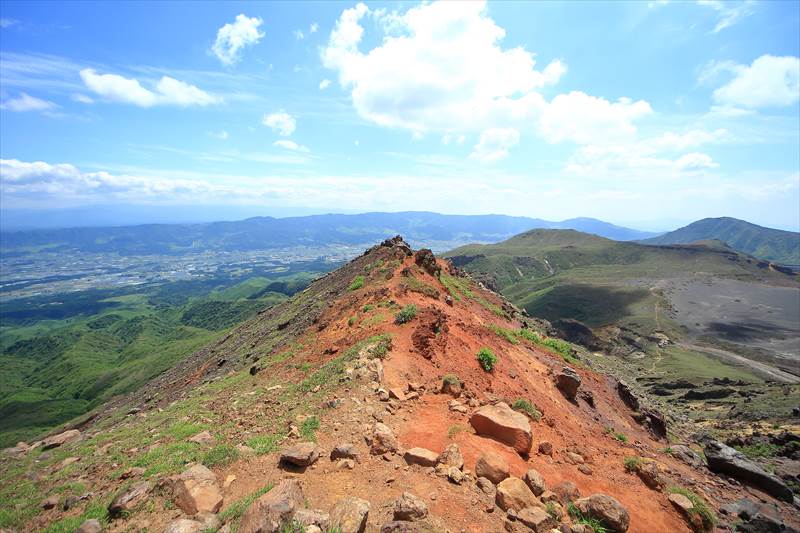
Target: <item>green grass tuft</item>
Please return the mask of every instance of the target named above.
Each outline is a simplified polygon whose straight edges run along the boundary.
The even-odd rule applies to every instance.
[[[488,347],[483,347],[478,351],[477,358],[481,366],[485,371],[490,372],[492,371],[497,362],[497,357]]]
[[[354,291],[359,289],[363,287],[365,283],[365,277],[361,275],[357,275],[352,281],[349,287],[348,288],[349,291]]]
[[[670,494],[680,494],[684,496],[692,502],[693,508],[690,513],[699,515],[702,521],[703,527],[705,531],[712,531],[715,527],[717,522],[717,518],[714,512],[707,504],[704,499],[690,490],[681,487],[674,486],[668,487],[667,492]]]
[[[410,321],[417,316],[417,307],[413,304],[409,304],[402,308],[395,316],[395,324],[404,324]]]
[[[237,449],[231,445],[223,444],[212,448],[204,454],[201,460],[202,464],[208,467],[228,465],[237,459],[239,454]]]
[[[281,440],[281,436],[272,434],[270,435],[258,436],[250,438],[246,441],[246,445],[253,449],[257,455],[263,455],[271,453],[277,450],[279,441]]]
[[[529,400],[525,399],[518,399],[513,402],[512,407],[514,410],[522,412],[531,418],[538,422],[542,419],[542,414]]]
[[[636,472],[639,468],[641,464],[642,460],[640,457],[634,456],[628,456],[630,457],[625,457],[623,461],[625,468],[628,472]]]
[[[316,441],[316,432],[320,427],[320,419],[316,416],[311,416],[303,421],[300,426],[300,434],[305,440]]]

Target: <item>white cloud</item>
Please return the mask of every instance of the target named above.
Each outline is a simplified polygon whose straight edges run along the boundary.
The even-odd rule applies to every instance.
[[[209,131],[208,133],[209,137],[211,137],[220,140],[227,140],[229,137],[229,133],[225,130],[221,130],[217,132],[213,131]]]
[[[90,104],[94,103],[94,100],[90,97],[84,94],[80,93],[74,93],[71,97],[73,101],[85,104]]]
[[[296,40],[300,40],[304,39],[305,35],[304,34],[301,30],[295,30],[294,29],[293,34]]]
[[[20,93],[20,95],[16,98],[7,99],[0,103],[0,109],[17,112],[37,111],[44,112],[53,110],[58,107],[55,103],[28,95],[27,93]]]
[[[309,34],[312,34],[317,32],[319,28],[319,24],[315,22],[312,22],[309,28]]]
[[[7,18],[0,18],[0,28],[6,28],[19,24],[19,21],[15,19]]]
[[[274,146],[288,150],[302,152],[309,152],[310,150],[306,147],[289,140],[282,139],[274,142],[273,144]]]
[[[329,87],[331,83],[329,79],[323,79],[319,84],[319,88],[320,90],[324,90]]]
[[[751,0],[747,0],[739,2],[716,0],[697,0],[697,4],[711,8],[717,12],[719,19],[712,33],[716,33],[735,24],[741,20],[753,14],[755,10],[755,2]]]
[[[202,90],[197,87],[164,75],[155,85],[154,90],[144,88],[138,80],[114,74],[99,74],[93,69],[82,69],[79,74],[88,89],[108,100],[132,104],[142,107],[150,107],[156,105],[203,106],[220,103],[221,99]]]
[[[723,107],[732,108],[742,107],[751,109],[755,108],[792,105],[800,99],[800,58],[789,56],[778,57],[770,55],[762,55],[750,65],[740,65],[729,61],[710,64],[701,74],[700,81],[706,81],[715,78],[723,72],[733,73],[734,77],[729,82],[715,90],[713,94],[714,100]]]
[[[713,161],[711,157],[703,153],[691,152],[693,153],[686,154],[680,157],[675,163],[676,168],[680,170],[698,170],[706,168],[717,168],[719,165]]]
[[[627,98],[621,98],[616,102],[610,102],[602,98],[595,97],[577,91],[558,95],[543,110],[540,123],[541,134],[550,142],[560,142],[568,140],[583,144],[595,142],[611,142],[634,137],[637,130],[633,123],[637,119],[653,112],[650,105],[642,100],[634,102]]]
[[[224,64],[230,66],[240,61],[242,50],[258,43],[260,39],[264,37],[264,33],[259,32],[258,29],[263,23],[262,19],[255,17],[250,18],[243,14],[236,15],[234,23],[227,23],[218,30],[215,42],[211,49],[215,56]]]
[[[289,136],[296,130],[296,120],[282,109],[277,112],[262,116],[262,124],[269,127],[283,136]]]
[[[518,144],[520,137],[519,131],[511,128],[494,128],[488,129],[481,133],[479,141],[473,148],[473,150],[469,157],[482,162],[493,162],[508,157],[510,148]]]
[[[362,118],[385,127],[409,130],[416,135],[431,132],[454,135],[498,129],[536,132],[551,141],[598,142],[613,136],[632,136],[636,131],[634,121],[652,112],[648,102],[621,98],[615,102],[577,92],[557,96],[549,103],[539,91],[546,86],[556,84],[567,71],[567,66],[557,58],[539,70],[533,53],[522,47],[502,47],[505,31],[488,16],[485,2],[440,2],[422,4],[402,12],[370,10],[363,2],[343,11],[321,53],[324,66],[337,72],[340,85],[350,91],[354,108]],[[378,45],[368,50],[361,50],[365,29],[361,22],[367,15],[375,19],[382,35]],[[571,111],[577,105],[579,112]]]

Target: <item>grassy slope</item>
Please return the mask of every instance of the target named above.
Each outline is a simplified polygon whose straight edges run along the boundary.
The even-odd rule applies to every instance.
[[[131,390],[167,369],[199,348],[223,336],[228,329],[253,316],[257,311],[286,299],[284,294],[263,291],[273,279],[252,278],[233,286],[213,291],[206,296],[191,298],[182,305],[165,304],[163,287],[141,294],[128,294],[103,300],[114,306],[93,314],[74,316],[59,320],[28,320],[16,323],[5,321],[0,346],[0,364],[5,369],[0,375],[0,448],[31,438],[57,425],[84,413],[114,396]],[[293,275],[286,280],[300,284],[303,276]],[[170,293],[168,301],[178,295]]]
[[[800,265],[800,234],[792,232],[763,227],[733,218],[725,217],[721,218],[709,218],[698,221],[661,236],[641,241],[647,244],[684,244],[698,241],[715,239],[726,243],[735,249],[763,259],[791,265]]]

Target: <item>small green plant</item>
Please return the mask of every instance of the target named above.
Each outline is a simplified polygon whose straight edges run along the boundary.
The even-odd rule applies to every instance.
[[[451,425],[448,429],[448,438],[453,439],[457,434],[468,430],[468,428],[461,424]]]
[[[452,374],[448,374],[443,377],[443,384],[461,386],[462,384],[461,380],[456,375]]]
[[[354,291],[359,289],[363,287],[365,282],[365,277],[361,275],[357,275],[353,280],[348,288],[349,291]]]
[[[244,514],[247,508],[258,498],[272,489],[273,485],[269,483],[268,485],[232,503],[224,510],[219,513],[218,518],[224,523],[228,523],[238,521]]]
[[[775,456],[780,450],[780,446],[769,443],[756,443],[756,444],[745,446],[735,446],[736,449],[744,454],[751,459],[755,459]]]
[[[413,304],[409,304],[404,307],[396,314],[395,319],[395,324],[404,324],[412,320],[416,316],[417,312],[417,307]]]
[[[705,531],[712,531],[715,527],[718,519],[712,509],[708,506],[703,498],[691,491],[681,487],[673,486],[668,488],[667,492],[671,494],[675,493],[683,495],[691,502],[693,507],[689,512],[700,516]]]
[[[492,324],[485,326],[499,336],[503,338],[512,344],[518,344],[519,342],[517,337],[517,333],[513,330],[505,328]]]
[[[574,504],[570,503],[567,510],[569,515],[571,516],[574,522],[591,527],[595,533],[611,533],[611,529],[606,526],[603,522],[597,519],[585,516],[580,511]]]
[[[495,354],[487,347],[483,347],[478,351],[477,358],[481,366],[485,371],[490,372],[492,371],[497,362],[497,358]]]
[[[281,437],[280,435],[267,435],[265,436],[258,436],[250,438],[246,442],[247,446],[253,449],[257,455],[262,455],[271,453],[277,449],[279,441]]]
[[[201,460],[202,464],[208,467],[227,465],[234,461],[238,458],[238,450],[233,446],[222,444],[224,445],[217,445],[204,454]]]
[[[615,433],[614,434],[614,438],[619,441],[625,443],[629,442],[627,436],[622,433],[617,432]]]
[[[638,470],[640,466],[642,461],[640,457],[634,456],[628,456],[630,457],[625,457],[623,461],[625,468],[628,472],[634,472]]]
[[[320,419],[316,416],[311,416],[303,421],[300,426],[300,432],[302,437],[306,440],[316,441],[316,436],[315,432],[319,429],[320,425]]]
[[[522,412],[530,417],[536,421],[540,421],[542,416],[541,412],[527,399],[518,399],[513,402],[512,407],[514,410]]]
[[[545,509],[548,514],[553,518],[557,520],[559,520],[560,519],[559,514],[555,505],[552,501],[548,501],[546,504]]]
[[[355,316],[351,316],[348,320],[348,326],[353,326],[355,323],[357,319]]]
[[[362,312],[366,313],[370,311],[375,308],[375,305],[373,304],[367,304],[363,306],[362,311]]]
[[[661,450],[662,452],[668,455],[672,455],[673,451],[673,450],[669,445]]]

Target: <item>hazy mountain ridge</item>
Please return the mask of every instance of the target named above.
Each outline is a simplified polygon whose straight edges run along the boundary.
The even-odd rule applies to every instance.
[[[668,233],[639,241],[645,244],[686,244],[708,240],[718,240],[737,250],[741,251],[762,259],[788,265],[800,265],[800,233],[768,228],[730,217],[703,219]]]
[[[7,253],[42,247],[51,251],[60,250],[129,254],[176,254],[206,250],[227,251],[338,243],[345,245],[358,245],[383,239],[394,234],[407,235],[410,243],[445,248],[469,242],[496,242],[536,227],[578,228],[611,238],[623,240],[646,238],[654,234],[617,226],[594,219],[581,218],[555,222],[532,218],[501,215],[445,215],[427,212],[375,213],[351,215],[332,214],[282,218],[256,217],[240,221],[193,224],[153,224],[117,227],[94,227],[16,231],[3,233],[2,249]]]

